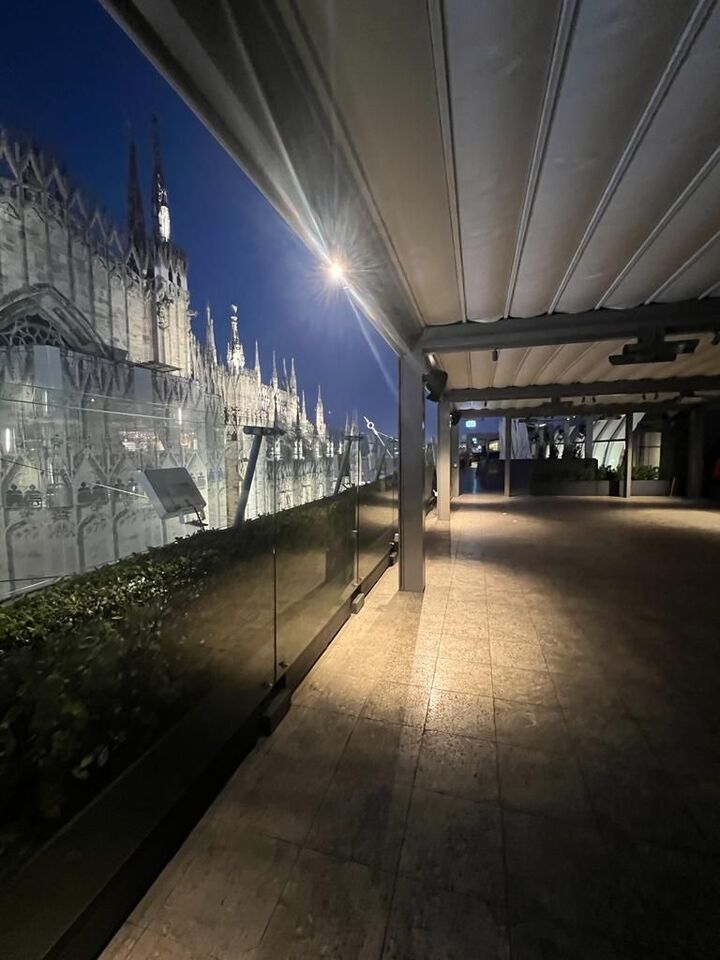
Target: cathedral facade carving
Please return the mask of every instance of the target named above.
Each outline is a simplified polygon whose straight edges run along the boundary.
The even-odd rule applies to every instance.
[[[205,342],[195,336],[185,255],[172,241],[168,194],[155,130],[149,230],[146,226],[135,149],[131,145],[128,175],[128,224],[122,232],[40,150],[0,131],[0,562],[0,597],[60,575],[83,571],[188,533],[180,520],[161,521],[134,487],[134,471],[152,466],[186,466],[207,501],[207,521],[212,527],[231,523],[252,440],[243,426],[278,427],[279,435],[264,442],[245,516],[249,518],[332,494],[338,471],[342,441],[334,442],[327,428],[320,391],[311,418],[293,363],[277,365],[274,354],[268,383],[263,380],[257,342],[252,360],[244,353],[237,306],[230,306],[230,340],[219,358],[210,308],[205,311]]]

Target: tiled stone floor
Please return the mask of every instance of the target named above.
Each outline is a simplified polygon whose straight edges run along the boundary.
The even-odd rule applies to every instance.
[[[295,694],[293,709],[272,738],[258,745],[102,956],[104,960],[476,960],[609,960],[613,958],[708,958],[720,955],[718,912],[720,878],[720,513],[666,501],[503,499],[487,495],[461,497],[449,526],[429,522],[428,587],[423,597],[396,593],[396,570],[389,571]]]

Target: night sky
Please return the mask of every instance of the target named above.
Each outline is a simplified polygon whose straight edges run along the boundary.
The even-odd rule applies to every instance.
[[[204,306],[208,300],[213,310],[218,348],[223,356],[229,328],[229,304],[239,304],[240,336],[252,363],[255,339],[259,340],[264,382],[269,381],[272,349],[288,358],[295,356],[300,387],[306,390],[309,410],[313,412],[318,383],[322,384],[328,420],[341,428],[347,411],[368,415],[387,433],[396,433],[396,357],[368,321],[362,321],[364,331],[341,290],[328,288],[317,263],[230,157],[95,0],[35,0],[13,6],[12,17],[0,37],[0,124],[15,133],[26,134],[58,158],[65,171],[124,229],[129,128],[136,139],[144,184],[146,220],[150,204],[150,130],[152,113],[158,117],[174,242],[186,250],[189,260],[189,285],[200,334],[204,339]]]

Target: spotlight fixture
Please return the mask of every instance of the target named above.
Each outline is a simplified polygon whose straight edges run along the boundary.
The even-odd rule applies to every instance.
[[[499,353],[497,349],[493,349],[492,352],[492,359],[493,363],[498,361]]]
[[[434,367],[426,372],[423,377],[423,382],[427,392],[427,399],[433,402],[439,402],[447,383],[448,376],[446,372],[438,368]]]
[[[699,338],[672,340],[666,340],[662,331],[658,331],[648,335],[640,335],[636,343],[627,343],[623,345],[622,353],[608,356],[609,362],[613,365],[628,365],[649,363],[672,362],[681,354],[693,354],[699,343]]]

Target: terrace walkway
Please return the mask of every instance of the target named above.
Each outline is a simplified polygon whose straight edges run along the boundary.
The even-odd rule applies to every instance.
[[[451,527],[429,523],[428,589],[423,597],[396,593],[396,571],[389,571],[296,693],[291,712],[271,739],[258,745],[119,933],[102,960],[315,960],[415,960],[706,957],[717,955],[720,835],[720,602],[720,513],[661,501],[505,499],[469,494],[456,503]]]

